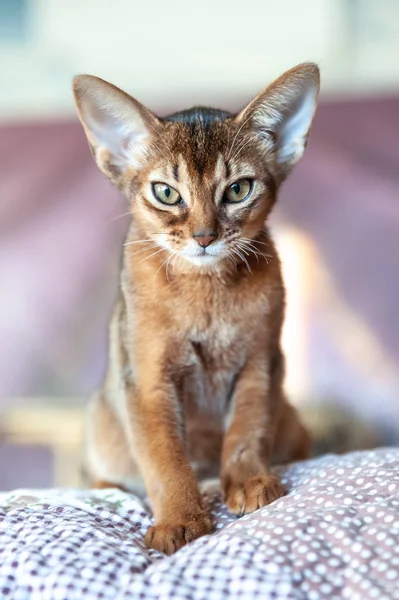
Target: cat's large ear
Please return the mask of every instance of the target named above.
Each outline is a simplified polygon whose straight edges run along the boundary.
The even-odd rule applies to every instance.
[[[243,125],[249,126],[267,148],[275,152],[278,179],[283,180],[288,174],[293,165],[300,159],[305,149],[311,124],[317,105],[320,83],[320,78],[318,66],[309,62],[297,66],[286,72],[253,99],[247,106],[235,119]]]
[[[73,79],[73,91],[78,114],[86,134],[94,156],[99,167],[102,171],[113,179],[118,179],[128,167],[138,168],[145,152],[146,143],[151,134],[160,127],[160,123],[156,116],[132,97],[118,88],[107,82],[91,75],[79,75]]]

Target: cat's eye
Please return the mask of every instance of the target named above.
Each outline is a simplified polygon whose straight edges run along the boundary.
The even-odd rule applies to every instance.
[[[175,189],[168,185],[164,183],[153,183],[152,186],[154,197],[159,201],[164,204],[170,205],[174,205],[179,204],[182,200],[180,195]]]
[[[228,187],[225,191],[224,197],[224,201],[228,203],[236,203],[241,202],[246,199],[249,195],[252,189],[252,184],[251,180],[246,179],[242,179],[235,182]]]

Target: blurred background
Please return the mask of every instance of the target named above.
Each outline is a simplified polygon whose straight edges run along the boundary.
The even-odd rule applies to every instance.
[[[288,311],[283,340],[288,359],[287,390],[315,430],[319,452],[399,443],[399,70],[399,3],[395,0],[228,0],[200,2],[147,0],[0,0],[0,377],[0,490],[30,486],[71,485],[76,482],[82,407],[103,377],[106,359],[107,325],[117,287],[121,244],[128,225],[127,207],[108,181],[96,169],[74,110],[70,88],[73,75],[84,71],[108,79],[162,115],[195,104],[210,104],[235,111],[281,72],[302,61],[318,61],[322,74],[321,101],[305,156],[283,189],[272,222],[282,256],[288,291]]]

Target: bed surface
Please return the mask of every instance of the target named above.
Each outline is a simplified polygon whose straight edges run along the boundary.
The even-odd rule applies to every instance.
[[[399,599],[399,449],[390,448],[338,456],[331,455],[278,469],[289,493],[270,506],[239,519],[229,515],[223,506],[217,488],[210,484],[204,494],[214,519],[215,533],[198,540],[170,557],[145,549],[142,538],[151,522],[150,508],[136,498],[115,490],[88,491],[76,490],[21,491],[0,494],[0,598],[16,600],[133,599],[253,599],[262,598],[310,600],[344,598],[352,600]]]

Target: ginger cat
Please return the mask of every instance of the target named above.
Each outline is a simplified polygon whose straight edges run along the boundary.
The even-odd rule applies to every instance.
[[[98,166],[124,194],[131,208],[132,220],[124,248],[119,297],[110,326],[109,366],[104,384],[88,408],[85,450],[85,469],[92,486],[117,486],[134,491],[141,475],[154,510],[155,524],[146,534],[146,545],[169,554],[212,529],[198,486],[198,478],[219,473],[227,508],[239,516],[271,503],[285,493],[280,483],[269,469],[270,463],[306,458],[309,438],[293,407],[287,401],[283,393],[284,359],[279,342],[284,313],[284,292],[279,260],[266,224],[280,185],[304,151],[317,102],[319,87],[319,69],[309,62],[289,70],[256,97],[237,115],[214,109],[198,107],[161,118],[115,86],[91,75],[76,76],[73,86],[77,110]]]

